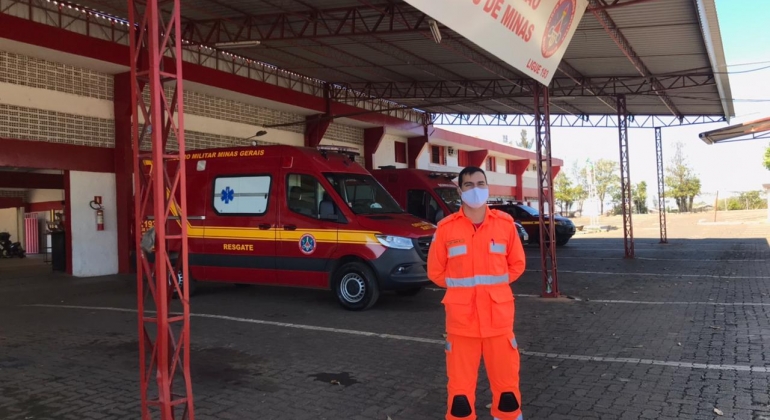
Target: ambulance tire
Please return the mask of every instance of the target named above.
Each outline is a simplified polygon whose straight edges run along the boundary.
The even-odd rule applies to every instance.
[[[338,268],[334,274],[332,284],[332,288],[337,298],[338,302],[343,308],[353,311],[360,311],[370,309],[377,301],[380,294],[379,287],[375,274],[365,263],[357,261],[352,261],[344,264]]]
[[[189,297],[193,297],[197,290],[197,281],[190,276],[190,281],[186,281],[182,277],[181,271],[177,273],[181,288],[189,287]],[[177,300],[179,297],[175,287],[172,291],[172,297]]]

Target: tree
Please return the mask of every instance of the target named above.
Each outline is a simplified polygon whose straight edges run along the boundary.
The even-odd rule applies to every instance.
[[[573,187],[572,182],[566,174],[561,172],[554,178],[554,199],[561,204],[563,211],[569,212],[575,200],[575,187]]]
[[[632,199],[637,213],[648,213],[647,202],[647,185],[644,180],[636,185],[632,189]]]
[[[687,212],[692,211],[693,202],[695,197],[699,195],[701,191],[701,181],[693,172],[687,163],[683,149],[684,145],[680,142],[677,142],[675,152],[671,159],[670,163],[666,168],[667,175],[666,178],[667,190],[666,194],[676,200],[680,212]]]
[[[582,168],[577,160],[574,160],[571,169],[572,180],[573,178],[575,183],[574,190],[575,195],[574,198],[578,206],[577,210],[582,213],[584,201],[588,198],[588,191],[589,189],[586,177],[587,172]]]
[[[738,206],[742,209],[750,210],[767,208],[767,203],[762,197],[762,192],[757,190],[758,191],[752,191],[740,193],[739,197],[737,198]]]
[[[769,145],[765,152],[764,159],[764,165],[769,171],[770,169],[770,147]]]
[[[603,215],[604,211],[604,202],[609,192],[611,198],[613,188],[620,188],[619,184],[620,182],[618,171],[618,162],[604,159],[599,159],[594,165],[594,177],[596,192],[600,202],[600,210]],[[583,168],[586,177],[587,179],[587,168]]]
[[[526,149],[530,149],[534,144],[534,139],[528,139],[527,130],[523,129],[522,128],[520,135],[520,140],[515,144],[519,147]]]

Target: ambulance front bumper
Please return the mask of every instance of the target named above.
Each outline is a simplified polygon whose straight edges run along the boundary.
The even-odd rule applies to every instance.
[[[380,257],[372,261],[372,264],[379,281],[380,290],[386,291],[410,289],[416,287],[425,286],[431,283],[427,276],[427,262],[422,259],[417,250],[413,249],[408,250],[392,249],[387,249]]]

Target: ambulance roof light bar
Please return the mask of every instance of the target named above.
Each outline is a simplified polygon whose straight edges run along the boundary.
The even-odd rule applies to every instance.
[[[428,175],[430,178],[443,177],[450,180],[456,178],[459,174],[460,173],[450,172],[431,171]]]
[[[322,154],[326,158],[328,153],[331,152],[347,155],[351,161],[355,161],[355,156],[361,156],[357,148],[343,146],[325,145],[320,145],[316,147]]]

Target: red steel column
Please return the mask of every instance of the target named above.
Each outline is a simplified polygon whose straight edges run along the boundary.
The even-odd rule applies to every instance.
[[[114,75],[115,154],[114,152],[116,184],[117,227],[118,249],[118,261],[119,273],[124,274],[132,272],[130,268],[130,256],[132,243],[131,237],[131,224],[133,220],[133,186],[132,182],[133,170],[133,155],[131,133],[131,90],[132,83],[131,72]]]
[[[624,245],[626,258],[634,258],[634,246],[632,220],[632,201],[628,141],[628,116],[625,95],[618,95],[617,100],[619,136],[621,192],[621,203],[624,227]]]
[[[64,215],[65,219],[64,223],[65,237],[65,250],[66,262],[65,273],[69,275],[73,275],[73,253],[72,230],[71,182],[70,171],[64,171],[64,188],[65,202]]]
[[[545,217],[545,204],[548,203],[548,211],[552,216],[554,211],[553,182],[553,170],[551,152],[550,123],[549,94],[548,88],[535,82],[534,98],[536,146],[539,199],[539,243],[540,247],[543,278],[543,291],[541,296],[553,298],[559,297],[555,242],[555,224],[549,222]]]
[[[413,137],[407,139],[407,146],[408,152],[407,154],[408,168],[417,168],[417,163],[420,155],[423,151],[425,147],[428,143],[428,137],[426,134],[425,136]]]
[[[385,131],[384,127],[375,127],[371,128],[364,129],[364,154],[365,168],[369,171],[374,170],[374,156],[379,148],[385,134]]]
[[[529,166],[530,161],[527,159],[521,159],[507,162],[510,167],[511,174],[515,175],[516,179],[515,195],[516,195],[515,199],[520,201],[524,201],[523,192],[523,175],[526,170]]]
[[[176,273],[180,271],[184,280],[188,279],[187,218],[184,125],[180,0],[164,2],[166,12],[159,9],[160,0],[128,0],[129,16],[132,91],[131,89],[134,173],[136,192],[135,200],[136,216],[134,225],[137,259],[137,286],[139,331],[141,408],[143,420],[158,418],[163,420],[194,419],[192,388],[189,359],[190,328],[189,287],[180,287]],[[154,216],[154,257],[151,261],[141,248],[142,231],[141,224],[150,215]],[[181,315],[170,316],[169,309],[171,297],[175,291],[180,297]],[[167,150],[167,143],[171,133],[178,142],[178,151]],[[175,161],[179,168],[170,176],[167,165]],[[179,234],[168,233],[171,224],[179,224]],[[145,86],[149,86],[149,104],[142,95]],[[164,64],[164,55],[169,52],[175,57]],[[179,254],[175,262],[169,258],[169,251]],[[166,82],[173,91],[170,95],[163,90]],[[144,162],[149,160],[151,164],[149,171],[145,171]],[[139,111],[142,115],[144,126],[140,128]],[[178,216],[177,220],[168,214],[173,210]]]
[[[664,166],[662,148],[662,132],[660,127],[655,127],[655,141],[656,147],[657,169],[658,193],[658,203],[660,232],[660,243],[664,244],[668,243],[667,238],[667,227],[665,201],[665,195]]]

